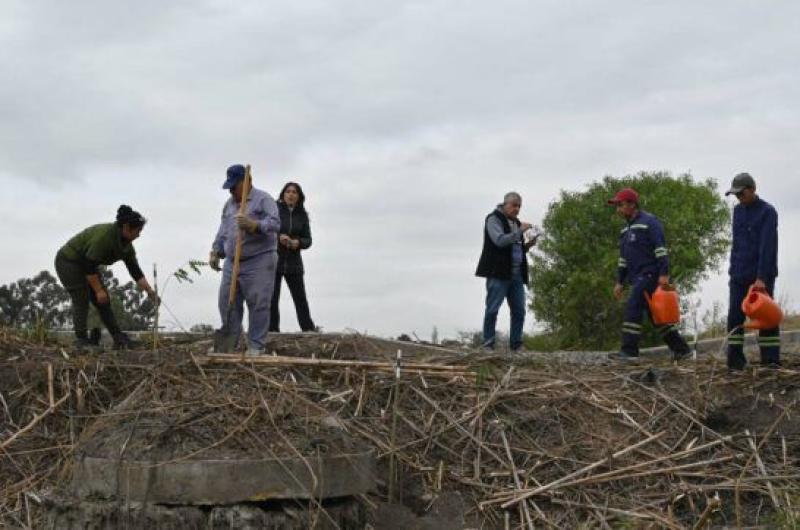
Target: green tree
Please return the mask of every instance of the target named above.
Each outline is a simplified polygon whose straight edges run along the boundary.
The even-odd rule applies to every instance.
[[[687,173],[674,178],[667,172],[642,172],[621,178],[608,176],[581,192],[561,191],[560,199],[550,204],[543,222],[544,234],[536,248],[531,265],[532,309],[536,317],[556,339],[559,348],[593,348],[604,349],[616,347],[619,343],[623,304],[613,298],[613,286],[619,253],[619,234],[624,222],[605,201],[622,187],[632,187],[640,193],[641,208],[658,216],[663,223],[669,253],[671,278],[682,296],[692,293],[709,272],[719,266],[729,247],[728,230],[730,211],[717,189],[717,185],[714,180],[696,181]],[[643,345],[654,343],[655,335],[650,328],[643,337]]]
[[[26,329],[43,327],[47,329],[64,328],[70,326],[72,320],[70,299],[68,294],[55,277],[48,271],[42,271],[33,277],[21,279],[17,281],[0,287],[0,324],[8,326]],[[153,306],[143,291],[139,290],[132,281],[122,285],[113,275],[110,270],[102,270],[102,280],[109,293],[113,309],[120,325],[125,330],[147,330],[151,324],[153,316]],[[91,327],[102,327],[95,311],[91,309],[89,323]]]
[[[46,271],[42,271],[33,277],[21,279],[11,284],[0,286],[0,323],[7,326],[26,328],[41,326],[48,328],[62,327],[70,320],[69,309],[69,297],[53,275]]]

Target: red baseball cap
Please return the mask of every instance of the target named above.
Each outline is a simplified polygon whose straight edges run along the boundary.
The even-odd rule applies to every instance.
[[[623,201],[629,201],[638,204],[639,200],[639,195],[634,189],[630,188],[624,188],[616,193],[615,196],[607,201],[609,205],[615,205]]]

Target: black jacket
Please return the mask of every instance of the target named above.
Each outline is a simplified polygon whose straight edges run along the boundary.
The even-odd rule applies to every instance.
[[[311,246],[312,241],[309,218],[306,210],[302,207],[295,207],[292,211],[283,201],[277,201],[281,222],[280,235],[286,234],[292,239],[298,239],[300,243],[300,248],[296,250],[291,250],[278,243],[278,254],[279,258],[277,271],[282,274],[304,274],[304,269],[301,254],[301,250],[307,249]]]
[[[499,219],[503,227],[504,233],[511,233],[511,227],[509,219],[498,210],[495,210],[487,216],[484,225],[484,239],[483,248],[477,268],[476,272],[476,276],[488,278],[494,278],[504,280],[510,280],[512,271],[512,245],[504,248],[499,247],[492,241],[486,226],[493,215]],[[523,261],[521,265],[521,271],[523,283],[528,285],[528,265],[526,253],[523,251]],[[520,222],[516,219],[514,222],[519,226]]]

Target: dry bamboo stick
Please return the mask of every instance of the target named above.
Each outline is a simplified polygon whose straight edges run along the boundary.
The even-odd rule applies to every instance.
[[[487,452],[491,456],[501,464],[505,464],[504,460],[494,451],[485,444],[479,440],[459,423],[449,415],[433,400],[420,390],[413,386],[410,388],[427,402],[453,426],[463,434],[470,438]]]
[[[673,454],[668,455],[652,460],[631,465],[624,468],[609,471],[605,473],[595,475],[574,481],[568,485],[572,486],[591,482],[597,479],[603,479],[645,467],[655,465],[667,460],[677,460],[691,455],[697,452],[711,448],[721,444],[726,441],[730,441],[732,437],[728,436],[726,440],[716,440],[703,445],[694,447],[688,450]]]
[[[742,526],[741,513],[741,508],[738,483],[739,484],[752,460],[757,451],[746,461],[737,479],[737,485],[734,489],[734,500],[737,525]],[[790,405],[785,408],[778,416],[767,431],[763,436],[757,447],[757,450],[763,446],[772,435],[777,427],[788,413],[791,407],[795,405],[797,401],[793,401]]]
[[[313,359],[304,357],[276,356],[264,355],[245,358],[245,363],[275,365],[281,366],[286,365],[302,365],[332,367],[354,367],[384,369],[395,371],[395,363],[391,362],[346,360],[322,359]],[[425,371],[433,371],[452,372],[460,375],[474,373],[466,366],[458,366],[424,363],[407,363],[402,366],[404,372],[410,369]],[[238,364],[242,363],[241,357],[237,355],[225,354],[207,354],[197,357],[199,361],[205,363],[231,363]]]
[[[29,431],[39,423],[44,418],[54,411],[59,406],[65,402],[70,396],[69,392],[40,414],[34,417],[32,421],[0,444],[0,451],[7,447],[22,435]]]
[[[505,508],[530,497],[547,491],[578,476],[584,474],[626,454],[653,441],[658,439],[666,433],[666,431],[662,431],[656,434],[618,451],[610,456],[597,461],[576,471],[556,480],[537,488],[530,490],[503,503],[501,507]],[[486,503],[493,504],[500,501],[493,500]]]
[[[485,412],[495,399],[500,391],[510,382],[512,374],[514,370],[514,366],[511,366],[504,375],[483,403],[479,405],[478,409],[470,422],[470,426],[474,426],[476,422],[483,414]]]
[[[691,530],[702,530],[706,526],[714,512],[719,509],[721,505],[721,501],[718,495],[715,495],[708,503],[705,509]]]
[[[600,510],[616,514],[639,519],[652,520],[659,521],[668,528],[679,530],[683,530],[683,527],[665,518],[653,513],[644,513],[605,506],[597,506],[593,504],[583,503],[560,499],[552,499],[551,502],[562,505],[583,507],[595,510]]]
[[[760,456],[759,451],[755,443],[754,438],[750,433],[749,430],[745,430],[745,435],[746,433],[748,443],[753,452],[757,468],[763,477],[768,477],[768,473],[764,464]],[[766,483],[769,493],[771,499],[775,508],[780,509],[781,507],[772,485],[771,481],[767,480]]]
[[[518,475],[517,470],[503,426],[501,423],[499,430],[509,462],[513,478],[513,480],[516,491],[522,491],[522,485]],[[530,512],[527,499],[522,504],[523,511],[529,530],[534,530],[533,521]],[[539,513],[540,516],[545,515],[540,512]]]
[[[48,388],[49,406],[52,410],[55,406],[55,399],[53,375],[53,368],[52,363],[47,363],[47,370]]]

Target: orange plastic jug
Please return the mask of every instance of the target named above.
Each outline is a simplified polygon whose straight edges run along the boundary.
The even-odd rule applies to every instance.
[[[667,291],[660,286],[654,291],[652,297],[648,295],[647,291],[644,291],[645,297],[648,303],[653,321],[655,325],[660,326],[671,324],[678,324],[680,321],[680,316],[679,299],[677,291],[671,289]]]
[[[772,329],[779,326],[783,318],[783,314],[779,306],[767,293],[753,290],[752,285],[741,306],[743,312],[748,317],[748,321],[743,326],[748,329]]]

